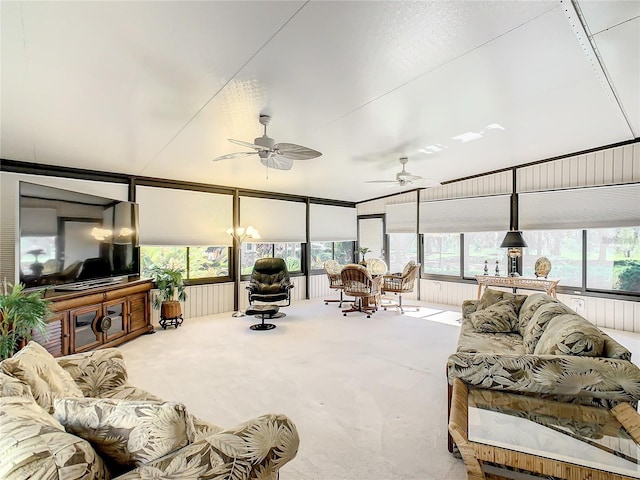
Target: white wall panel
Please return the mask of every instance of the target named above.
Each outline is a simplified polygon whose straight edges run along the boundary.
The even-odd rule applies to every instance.
[[[339,298],[339,293],[337,290],[333,290],[329,288],[329,282],[328,278],[326,274],[317,274],[315,275],[310,275],[309,278],[309,298],[316,298],[320,297],[325,298]]]
[[[190,286],[186,288],[187,298],[186,302],[181,302],[183,317],[186,321],[191,318],[233,311],[233,283],[219,283],[215,284],[210,284]],[[152,322],[157,325],[160,317],[158,310],[152,308],[151,314]],[[151,299],[156,298],[157,290],[151,290]]]
[[[357,209],[357,215],[364,215],[381,214],[385,213],[386,202],[385,199],[374,200],[360,203],[356,205]]]
[[[558,299],[599,327],[609,328],[619,330],[640,333],[640,302],[629,301],[572,294],[558,294]],[[464,300],[477,298],[477,284],[446,282],[439,280],[421,279],[420,283],[421,293],[421,300],[429,303],[454,306],[459,308]],[[575,308],[571,300],[578,300],[582,302],[583,308]],[[519,292],[524,294],[539,293],[538,291],[520,289]]]
[[[628,145],[582,155],[574,156],[550,162],[546,162],[517,169],[518,192],[525,192],[587,186],[605,185],[623,183],[640,182],[640,144],[636,143]]]
[[[506,171],[461,181],[427,189],[421,190],[420,195],[420,200],[425,201],[445,199],[461,198],[475,196],[482,196],[500,194],[508,194],[512,193],[512,171]]]

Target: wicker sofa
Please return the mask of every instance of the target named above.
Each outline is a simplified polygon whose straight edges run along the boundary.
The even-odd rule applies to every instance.
[[[120,480],[145,479],[277,479],[279,468],[296,456],[299,440],[295,426],[286,416],[273,414],[264,415],[230,429],[225,429],[190,415],[182,404],[163,401],[155,396],[127,382],[127,374],[123,358],[118,349],[104,349],[55,359],[40,345],[32,342],[11,358],[0,362],[0,457],[0,478],[8,480],[37,479],[71,480],[116,478]]]
[[[621,402],[628,402],[636,409],[640,398],[640,368],[630,361],[631,353],[623,346],[558,300],[545,294],[517,295],[487,288],[481,299],[465,301],[462,306],[463,318],[456,352],[447,359],[447,375],[450,388],[454,378],[459,378],[470,386],[534,395],[560,401],[610,408]]]

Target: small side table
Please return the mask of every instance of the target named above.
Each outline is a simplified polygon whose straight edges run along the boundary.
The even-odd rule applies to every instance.
[[[255,330],[268,330],[276,328],[276,324],[265,323],[265,315],[268,315],[270,319],[279,312],[279,306],[274,304],[267,304],[265,305],[262,304],[258,305],[253,305],[247,308],[246,315],[260,315],[262,322],[259,324],[250,325],[250,329]]]

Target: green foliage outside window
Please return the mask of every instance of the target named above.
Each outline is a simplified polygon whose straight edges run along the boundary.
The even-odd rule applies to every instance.
[[[186,272],[185,279],[211,278],[229,275],[229,247],[223,246],[197,247],[169,246],[144,246],[140,248],[141,262],[141,275],[145,277],[153,277],[153,268],[166,268]]]

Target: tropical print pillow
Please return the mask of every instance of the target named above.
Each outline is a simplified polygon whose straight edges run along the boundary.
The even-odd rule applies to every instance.
[[[153,461],[185,446],[193,442],[195,437],[195,430],[191,418],[182,404],[170,402],[165,402],[86,398],[80,399],[71,398],[67,399],[56,399],[54,403],[54,417],[70,432],[89,441],[108,464],[112,473],[119,473]]]
[[[533,353],[538,342],[552,319],[559,315],[568,314],[574,314],[575,312],[560,302],[554,302],[541,305],[533,314],[525,328],[523,335],[524,346],[527,353]]]
[[[478,302],[477,306],[477,310],[487,308],[499,302],[510,299],[514,299],[514,303],[516,315],[518,315],[521,307],[527,298],[527,295],[517,295],[509,292],[490,289],[491,288],[486,288],[484,291],[482,296]]]
[[[512,332],[516,328],[517,318],[515,302],[515,298],[510,298],[496,303],[488,307],[472,313],[469,317],[475,330],[479,332],[488,333],[505,333]]]
[[[597,327],[582,317],[576,314],[565,314],[554,317],[549,323],[537,344],[534,353],[536,355],[571,355],[595,357],[601,356],[603,351],[604,339]]]
[[[63,426],[32,399],[17,397],[1,397],[0,402],[0,441],[0,478],[7,480],[22,480],[26,479],[41,480],[55,479],[74,480],[102,480],[109,479],[110,475],[101,459],[88,442],[65,431]]]
[[[528,296],[522,305],[519,313],[518,328],[520,334],[524,337],[526,327],[537,309],[543,305],[549,303],[560,303],[556,299],[543,293],[535,293]]]
[[[5,373],[18,379],[28,385],[36,402],[49,413],[53,413],[53,400],[57,398],[73,397],[83,398],[82,392],[73,380],[70,374],[63,369],[46,349],[34,341],[30,341],[26,346],[12,357],[3,361],[0,365]]]

